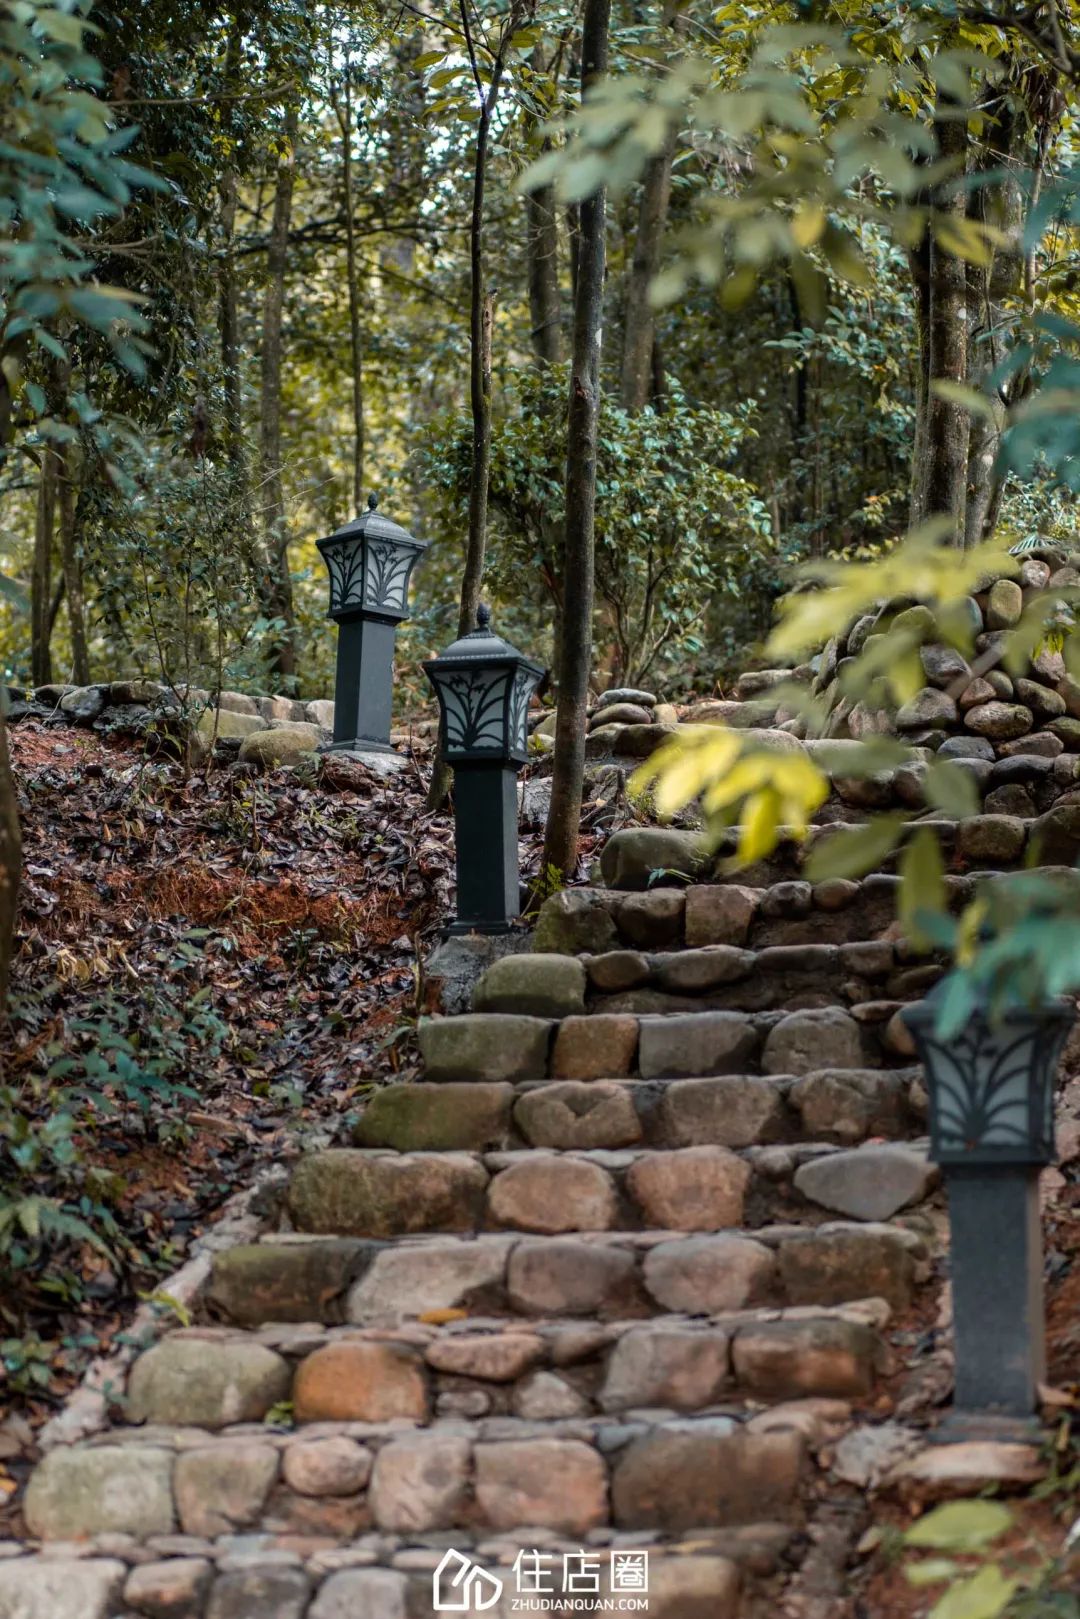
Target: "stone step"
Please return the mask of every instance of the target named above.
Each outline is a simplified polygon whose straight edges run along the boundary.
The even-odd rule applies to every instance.
[[[927,1242],[915,1229],[870,1218],[871,1203],[860,1217],[839,1218],[819,1203],[806,1226],[774,1223],[700,1230],[689,1225],[633,1231],[430,1233],[390,1242],[354,1236],[296,1232],[218,1254],[201,1306],[204,1317],[247,1327],[273,1323],[391,1326],[464,1313],[516,1318],[590,1315],[646,1317],[670,1309],[712,1312],[748,1307],[832,1307],[874,1295],[902,1308],[925,1273]],[[848,1182],[891,1213],[923,1196],[934,1178],[923,1160],[892,1168],[872,1159],[861,1182]],[[688,1263],[695,1267],[694,1292],[671,1285]]]
[[[764,1225],[790,1212],[825,1207],[857,1218],[880,1219],[924,1198],[934,1182],[923,1143],[868,1143],[849,1149],[816,1143],[762,1148],[743,1155],[717,1144],[634,1152],[523,1151],[483,1155],[463,1153],[396,1153],[370,1148],[334,1148],[310,1154],[293,1170],[286,1203],[293,1228],[302,1233],[384,1240],[433,1232],[528,1231],[552,1236],[569,1231],[638,1233],[643,1230],[715,1231],[745,1224]]]
[[[569,1317],[468,1318],[438,1326],[415,1321],[391,1327],[328,1327],[276,1324],[243,1335],[222,1328],[192,1327],[169,1335],[139,1358],[128,1377],[126,1415],[145,1435],[178,1427],[199,1437],[226,1429],[243,1438],[286,1409],[297,1428],[319,1423],[416,1424],[509,1418],[538,1423],[587,1420],[633,1411],[675,1414],[808,1397],[866,1398],[888,1357],[876,1328],[890,1315],[883,1298],[853,1300],[843,1307],[728,1308],[692,1317],[681,1311],[650,1318],[623,1314],[640,1306],[633,1254],[609,1246],[563,1244],[525,1249],[511,1261],[510,1285],[522,1310],[577,1290],[569,1305],[604,1290],[621,1313],[608,1319],[571,1310]],[[733,1300],[777,1286],[779,1252],[733,1236],[724,1244],[706,1239],[661,1246],[647,1257],[654,1291],[699,1303],[709,1292]],[[810,1251],[789,1238],[791,1279],[812,1293],[831,1263],[871,1258],[869,1241],[846,1242],[835,1236],[822,1263],[804,1262]],[[881,1240],[863,1273],[906,1302],[916,1267],[909,1248]],[[581,1276],[568,1275],[573,1263],[583,1266]]]
[[[453,1547],[465,1535],[511,1535],[535,1547],[534,1535],[565,1536],[575,1545],[611,1543],[602,1530],[636,1531],[648,1540],[692,1528],[734,1529],[764,1522],[799,1523],[799,1491],[814,1445],[849,1419],[849,1399],[867,1393],[875,1335],[857,1323],[823,1319],[801,1349],[823,1380],[845,1388],[839,1396],[807,1396],[773,1407],[718,1397],[706,1413],[626,1408],[621,1392],[611,1415],[534,1420],[512,1417],[441,1421],[420,1429],[403,1420],[368,1422],[339,1417],[290,1430],[272,1422],[235,1424],[214,1430],[174,1424],[151,1425],[138,1434],[113,1429],[91,1441],[53,1449],[37,1467],[26,1492],[25,1513],[29,1533],[42,1543],[68,1543],[108,1536],[105,1546],[205,1557],[225,1541],[237,1572],[262,1562],[279,1571],[296,1568],[303,1550],[328,1552],[373,1531],[383,1537],[438,1535],[435,1546]],[[769,1398],[792,1359],[796,1339],[781,1321],[729,1342],[704,1329],[672,1328],[665,1343],[646,1344],[643,1330],[625,1334],[618,1375],[622,1389],[724,1388],[729,1359],[736,1357]],[[211,1606],[206,1613],[256,1619],[301,1609]],[[665,1353],[671,1365],[666,1383],[656,1363]],[[377,1557],[396,1543],[368,1541]],[[285,1556],[265,1556],[275,1544]],[[372,1609],[349,1610],[372,1619]]]
[[[623,949],[586,956],[550,953],[516,953],[494,963],[478,978],[471,1006],[475,1012],[520,1014],[561,1019],[592,1013],[647,1015],[714,1010],[753,1012],[855,1005],[886,999],[903,1001],[925,995],[945,969],[935,961],[910,962],[888,938],[847,944],[809,943],[752,950],[725,944],[650,953]]]
[[[760,1589],[797,1551],[803,1540],[797,1514],[787,1507],[786,1520],[694,1529],[691,1545],[680,1532],[602,1526],[578,1535],[538,1527],[520,1531],[466,1527],[425,1531],[414,1528],[406,1510],[400,1532],[372,1529],[353,1537],[242,1532],[217,1535],[155,1534],[138,1543],[122,1533],[105,1532],[74,1548],[56,1544],[37,1554],[27,1546],[0,1563],[0,1612],[4,1619],[408,1619],[432,1619],[452,1610],[469,1619],[506,1619],[544,1601],[648,1603],[650,1619],[748,1619],[759,1612]],[[767,1461],[782,1478],[784,1455],[742,1445],[736,1453],[746,1472],[765,1481]],[[410,1470],[404,1445],[386,1464],[388,1474]],[[709,1453],[705,1444],[684,1441],[687,1452],[703,1469]],[[440,1467],[457,1455],[445,1441],[431,1461]],[[461,1607],[459,1575],[473,1597]],[[338,1450],[338,1466],[348,1467],[348,1449]],[[338,1499],[322,1502],[328,1519]],[[496,1463],[483,1462],[486,1472],[496,1473]]]
[[[744,887],[767,888],[801,877],[806,854],[826,840],[839,839],[858,831],[859,824],[838,823],[812,827],[804,840],[781,827],[777,849],[766,859],[741,869],[732,864],[738,845],[739,827],[726,829],[717,847],[710,847],[698,832],[667,827],[628,827],[612,834],[601,852],[598,872],[606,889],[628,893],[645,893],[661,887],[685,888],[687,884],[715,884],[730,881]],[[907,822],[907,836],[924,827],[932,830],[957,873],[970,871],[984,876],[1023,868],[1026,857],[1037,850],[1040,865],[1079,881],[1072,864],[1080,855],[1080,804],[1064,803],[1035,818],[995,814],[975,816],[959,821],[919,817]],[[879,863],[879,869],[892,869],[896,854]]]
[[[757,1011],[714,1010],[655,1013],[578,1014],[560,1020],[513,1013],[482,1012],[419,1019],[418,1038],[427,1083],[520,1083],[545,1079],[636,1078],[697,1078],[750,1073],[800,1075],[825,1068],[858,1069],[895,1066],[913,1061],[914,1044],[900,1017],[900,1001],[877,998],[852,1005]]]
[[[404,1152],[496,1152],[531,1147],[558,1151],[624,1150],[719,1146],[740,1149],[784,1143],[831,1142],[851,1146],[869,1137],[906,1138],[923,1133],[927,1108],[920,1067],[897,1068],[832,1068],[801,1074],[740,1074],[644,1079],[626,1076],[531,1081],[394,1084],[372,1094],[354,1131],[355,1145]],[[595,1018],[599,1033],[619,1019]]]
[[[834,879],[814,884],[797,877],[760,885],[743,880],[747,873],[738,871],[730,879],[660,884],[639,892],[600,887],[570,887],[550,896],[540,908],[532,943],[533,951],[600,956],[616,951],[655,951],[721,945],[762,951],[776,946],[864,943],[886,936],[895,941],[899,961],[919,960],[917,950],[901,937],[896,920],[899,880],[894,874],[876,873],[860,880]],[[959,909],[974,895],[974,876],[948,875],[946,883],[954,909]]]

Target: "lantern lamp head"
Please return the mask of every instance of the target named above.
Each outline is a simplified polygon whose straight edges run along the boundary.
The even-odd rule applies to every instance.
[[[946,978],[921,1002],[902,1011],[924,1065],[930,1108],[931,1160],[940,1165],[982,1167],[995,1164],[1045,1164],[1054,1158],[1054,1092],[1058,1060],[1075,1018],[1075,1009],[1064,1001],[1047,1001],[1033,1008],[1013,1007],[992,1018],[987,996],[981,997],[962,1030],[943,1039],[936,1030],[950,979]]]
[[[477,611],[477,627],[451,645],[442,655],[423,664],[440,704],[440,733],[444,758],[450,763],[469,762],[524,763],[527,757],[527,719],[529,700],[543,674],[543,667],[529,660],[490,628],[491,610],[482,604]]]
[[[396,623],[407,617],[409,581],[414,567],[427,545],[378,512],[376,495],[371,494],[364,513],[316,543],[329,571],[330,595],[329,616],[339,621],[365,616]]]

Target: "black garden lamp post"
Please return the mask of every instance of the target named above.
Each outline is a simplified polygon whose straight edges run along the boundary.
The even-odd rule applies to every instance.
[[[530,698],[544,671],[490,629],[490,610],[481,604],[477,612],[477,628],[452,644],[442,655],[423,664],[440,704],[440,739],[443,756],[455,771],[455,826],[458,915],[450,933],[504,934],[521,909],[517,838],[518,819],[517,772],[527,757],[527,715]]]
[[[1036,1407],[1038,1384],[1045,1379],[1045,1333],[1042,1248],[1038,1194],[1038,1171],[1054,1158],[1054,1093],[1058,1059],[1076,1015],[1072,1005],[1052,1000],[1032,1008],[1013,1008],[992,1019],[985,998],[959,1032],[944,1039],[937,1032],[938,1014],[949,980],[943,980],[925,1001],[903,1011],[925,1067],[930,1106],[931,1159],[943,1168],[949,1205],[955,1363],[954,1407],[958,1417],[976,1413],[1027,1420]]]
[[[329,571],[330,597],[329,614],[339,625],[337,654],[333,750],[390,752],[394,644],[397,625],[407,616],[409,580],[414,566],[427,545],[377,511],[377,496],[370,495],[366,512],[316,543]]]

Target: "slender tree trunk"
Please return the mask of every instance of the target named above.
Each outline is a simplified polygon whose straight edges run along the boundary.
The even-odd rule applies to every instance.
[[[475,149],[470,234],[470,404],[472,420],[472,437],[467,544],[459,602],[458,635],[465,635],[476,627],[486,553],[491,451],[491,391],[494,300],[486,288],[484,253],[484,212],[487,159],[491,120],[505,66],[505,55],[515,23],[516,10],[513,4],[484,90],[474,46],[469,0],[460,0],[460,13],[477,90],[481,97]],[[449,791],[450,773],[442,757],[436,759],[427,798],[428,809],[439,807]]]
[[[342,91],[340,97],[332,90],[331,97],[342,136],[342,172],[345,219],[352,392],[353,437],[352,504],[354,512],[359,513],[363,506],[365,436],[363,374],[363,355],[358,263],[356,250],[354,188],[352,157],[353,118],[352,113],[351,62],[346,56],[342,77]]]
[[[58,492],[59,544],[62,573],[72,651],[72,678],[76,684],[85,685],[90,682],[90,672],[81,553],[81,530],[82,506],[78,470],[78,453],[75,445],[68,445],[63,458]]]
[[[1021,125],[1011,97],[1002,96],[994,109],[986,135],[982,167],[993,174],[971,195],[970,208],[975,215],[1002,230],[1006,240],[994,248],[990,266],[970,266],[971,312],[970,370],[976,387],[999,365],[1004,353],[1008,303],[1023,296],[1027,264],[1022,241],[1027,200],[1018,178],[1021,171],[1032,172],[1037,189],[1045,154],[1044,139],[1038,139],[1033,161],[1021,148]],[[965,545],[976,546],[992,533],[999,510],[1003,482],[996,467],[1002,432],[997,422],[981,417],[972,419],[969,452]],[[1023,387],[1022,378],[1013,379]]]
[[[52,591],[52,570],[57,484],[57,451],[48,443],[43,450],[38,487],[31,580],[31,672],[34,685],[49,684],[52,680],[52,671],[50,646],[52,623],[51,605]]]
[[[288,541],[282,481],[281,406],[284,290],[295,175],[295,147],[298,130],[298,113],[294,108],[288,115],[285,128],[285,146],[278,159],[273,215],[267,253],[267,283],[264,298],[262,328],[260,422],[261,487],[260,491],[265,569],[261,602],[268,617],[283,621],[272,650],[271,664],[276,675],[288,679],[296,674],[296,653],[292,586],[288,560]]]
[[[916,343],[915,418],[909,479],[909,525],[914,528],[925,519],[926,450],[930,371],[930,285],[931,241],[928,230],[918,245],[910,250],[908,257],[912,280]]]
[[[18,890],[21,872],[21,837],[8,742],[6,721],[0,716],[0,1012],[5,1008],[12,960]]]
[[[541,366],[560,363],[562,356],[561,306],[558,272],[558,217],[554,186],[546,185],[526,194],[527,272],[530,312],[530,338],[535,360]],[[542,44],[534,48],[531,61],[533,72],[539,75],[547,71],[548,65]],[[550,151],[551,141],[544,137],[539,143],[540,152]],[[536,120],[530,120],[529,130],[531,134]]]
[[[591,667],[594,582],[594,536],[597,443],[600,397],[599,365],[606,255],[606,191],[602,188],[581,205],[567,440],[565,562],[565,600],[551,804],[546,827],[543,869],[570,879],[576,873],[583,779],[588,685]],[[585,0],[582,39],[582,94],[607,68],[610,0]]]
[[[243,467],[243,432],[238,303],[233,246],[238,195],[237,178],[234,170],[230,168],[223,172],[220,183],[221,206],[220,219],[223,242],[219,279],[219,329],[225,401],[225,432],[226,452],[230,465],[239,472]]]
[[[620,394],[620,403],[625,410],[634,413],[641,411],[649,401],[653,377],[655,320],[650,298],[650,289],[659,269],[671,198],[673,164],[677,143],[677,130],[672,129],[660,151],[650,160],[643,180],[634,246],[626,290]],[[685,18],[668,7],[664,21],[680,38],[685,30]]]
[[[226,453],[234,472],[243,473],[244,448],[238,300],[234,248],[235,224],[238,200],[238,182],[235,161],[230,156],[219,181],[222,246],[219,271],[219,330],[225,400],[225,433]],[[239,86],[243,22],[238,9],[233,16],[227,43],[224,75],[227,91],[233,93]]]
[[[935,381],[965,384],[968,370],[968,304],[967,267],[964,259],[949,251],[934,236],[930,246],[930,294],[929,349],[931,387],[928,401],[923,509],[927,517],[947,515],[953,524],[956,544],[964,545],[965,535],[970,414],[963,404],[939,397],[932,389]],[[961,183],[968,145],[966,118],[955,116],[955,104],[939,96],[938,140],[941,157],[958,159],[956,170],[935,199],[935,212],[964,219],[967,199]]]
[[[472,442],[467,547],[461,588],[458,633],[466,634],[475,627],[485,560],[491,447],[491,389],[493,301],[486,288],[484,253],[484,212],[488,147],[491,121],[504,66],[501,50],[491,69],[490,83],[482,102],[477,126],[470,225],[470,405],[472,420]],[[461,0],[461,14],[471,53],[471,28],[467,0]]]

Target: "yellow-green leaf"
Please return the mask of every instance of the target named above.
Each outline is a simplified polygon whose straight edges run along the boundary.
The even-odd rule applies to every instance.
[[[961,766],[946,760],[934,760],[928,767],[923,786],[925,796],[928,804],[951,818],[960,819],[980,813],[980,801],[973,776]]]
[[[855,827],[842,826],[831,832],[811,849],[804,864],[805,875],[812,883],[832,878],[860,876],[873,869],[895,848],[907,819],[897,812],[878,816],[874,821]]]
[[[927,827],[917,831],[901,852],[898,869],[901,882],[899,906],[899,919],[907,935],[915,943],[924,942],[924,935],[919,925],[919,915],[927,913],[943,913],[947,908],[943,861],[936,836]]]
[[[1013,1514],[1003,1503],[987,1500],[966,1500],[947,1503],[936,1508],[921,1518],[905,1532],[904,1539],[908,1546],[957,1552],[976,1552],[988,1545],[1007,1531],[1013,1523]]]
[[[1019,1582],[1005,1577],[997,1566],[990,1565],[983,1568],[970,1578],[952,1587],[935,1605],[929,1619],[1000,1619],[1019,1588]]]

